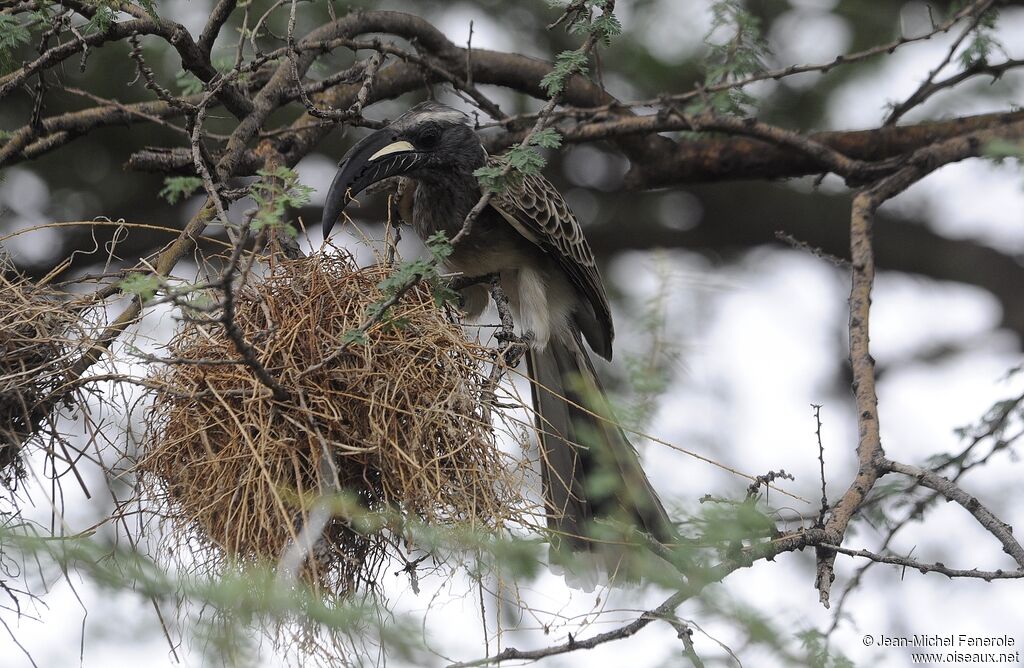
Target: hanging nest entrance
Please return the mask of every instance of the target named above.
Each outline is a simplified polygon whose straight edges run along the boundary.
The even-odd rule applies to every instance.
[[[266,277],[236,291],[234,321],[258,362],[288,396],[278,399],[241,355],[221,324],[185,320],[169,345],[170,365],[149,380],[160,388],[147,417],[147,449],[138,467],[175,531],[215,559],[198,562],[276,563],[296,540],[324,492],[332,490],[335,471],[343,493],[363,511],[381,513],[383,527],[360,524],[359,518],[337,509],[301,574],[309,581],[341,595],[373,584],[389,552],[399,548],[402,518],[436,524],[464,524],[481,531],[496,531],[517,519],[524,506],[512,465],[498,448],[485,404],[494,392],[488,377],[493,361],[491,351],[467,339],[451,307],[438,305],[427,284],[409,289],[381,321],[358,334],[373,306],[387,299],[379,286],[392,269],[380,265],[358,270],[347,256],[322,255],[278,261]]]

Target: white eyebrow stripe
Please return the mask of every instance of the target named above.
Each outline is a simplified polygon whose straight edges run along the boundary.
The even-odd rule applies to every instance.
[[[460,124],[469,122],[469,117],[462,112],[452,109],[444,109],[421,112],[417,113],[414,117],[417,123],[432,121]]]
[[[402,140],[387,145],[376,152],[368,158],[368,162],[371,162],[377,159],[390,154],[401,152],[413,151],[415,148],[410,142]]]
[[[434,105],[428,106],[418,105],[401,116],[394,122],[395,126],[406,128],[413,127],[428,122],[434,122],[456,124],[470,124],[470,118],[463,112],[441,105]]]

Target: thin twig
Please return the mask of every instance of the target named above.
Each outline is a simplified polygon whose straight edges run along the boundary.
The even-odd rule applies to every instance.
[[[820,411],[822,407],[820,404],[811,404],[814,411],[814,415],[816,423],[816,435],[819,454],[821,489],[821,506],[818,519],[818,526],[824,526],[827,512],[829,507],[826,489],[826,480],[825,471],[824,450],[821,433],[822,424],[821,422]]]
[[[1011,556],[1020,568],[1024,570],[1024,548],[1013,534],[1013,528],[999,519],[975,497],[969,494],[949,479],[926,469],[885,459],[879,463],[882,470],[900,473],[914,478],[922,485],[936,491],[949,500],[957,503],[974,516],[977,521],[1002,544],[1004,552]]]
[[[922,103],[944,86],[936,87],[934,80],[938,73],[948,65],[964,40],[976,29],[986,13],[990,10],[994,0],[983,0],[975,3],[971,9],[972,17],[970,22],[950,46],[941,62],[931,71],[917,89],[903,102],[895,106],[882,125],[889,126],[893,125],[904,115],[912,109]]]
[[[944,575],[950,578],[974,578],[989,581],[1004,579],[1019,579],[1024,578],[1024,568],[1013,571],[996,570],[992,571],[985,571],[977,569],[958,569],[947,567],[942,562],[930,563],[925,563],[906,557],[879,554],[863,549],[857,550],[829,544],[821,544],[819,548],[850,556],[868,559],[874,562],[899,566],[916,570],[923,574],[934,572]]]

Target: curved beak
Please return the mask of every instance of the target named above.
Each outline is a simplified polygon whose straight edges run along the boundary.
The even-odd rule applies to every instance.
[[[345,156],[339,164],[340,168],[333,181],[327,195],[322,217],[323,235],[326,239],[337,220],[348,204],[363,190],[374,183],[389,177],[408,172],[422,163],[423,155],[409,142],[401,139],[393,130],[385,128],[366,137],[355,145]]]

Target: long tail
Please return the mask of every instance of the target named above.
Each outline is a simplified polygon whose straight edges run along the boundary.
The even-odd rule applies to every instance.
[[[604,393],[589,357],[577,332],[573,341],[551,340],[543,351],[529,351],[527,359],[540,442],[543,490],[548,526],[557,537],[551,545],[557,550],[566,547],[574,552],[595,550],[592,540],[595,520],[611,520],[633,524],[661,542],[672,542],[677,534],[662,504],[643,471],[636,452],[619,426],[614,422]]]

